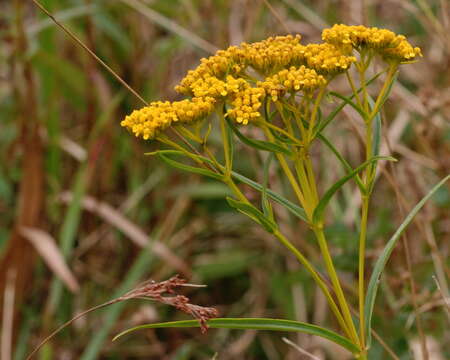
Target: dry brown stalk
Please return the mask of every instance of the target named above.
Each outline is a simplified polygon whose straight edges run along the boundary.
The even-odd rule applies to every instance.
[[[205,307],[189,303],[189,298],[183,295],[179,295],[175,293],[174,289],[180,287],[202,287],[202,285],[188,284],[185,279],[175,275],[169,279],[161,282],[156,282],[152,280],[145,282],[122,296],[91,308],[80,313],[59,327],[44,339],[39,344],[28,356],[26,360],[30,360],[42,347],[58,333],[78,319],[96,310],[116,303],[132,299],[146,299],[155,301],[172,306],[186,313],[199,320],[202,333],[206,333],[208,327],[206,321],[219,315],[217,309],[210,307]]]

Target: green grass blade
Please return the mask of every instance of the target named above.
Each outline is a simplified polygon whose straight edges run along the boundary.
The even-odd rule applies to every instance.
[[[406,228],[412,221],[416,215],[424,205],[436,192],[444,183],[450,179],[450,175],[448,175],[432,188],[417,204],[410,212],[391,238],[386,245],[382,253],[376,262],[369,283],[365,303],[365,309],[364,309],[366,321],[366,334],[368,347],[371,343],[371,323],[380,277],[398,240]]]
[[[354,177],[362,170],[366,167],[375,162],[381,160],[388,160],[395,161],[395,159],[391,157],[380,156],[376,156],[363,163],[351,172],[343,177],[330,187],[320,200],[319,203],[314,211],[313,216],[313,222],[316,223],[321,220],[325,209],[334,194],[349,180]]]
[[[346,338],[330,330],[314,325],[306,323],[288,320],[264,318],[218,318],[206,321],[210,328],[223,328],[232,329],[255,330],[281,331],[292,332],[300,332],[318,336],[325,338],[347,349],[353,353],[357,353],[359,348]],[[200,323],[196,320],[187,320],[183,321],[167,322],[163,323],[147,324],[128,329],[117,335],[113,340],[115,340],[125,335],[138,330],[154,328],[175,328],[198,327]]]

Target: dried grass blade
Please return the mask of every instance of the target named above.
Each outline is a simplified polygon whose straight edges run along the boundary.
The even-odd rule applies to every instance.
[[[77,293],[79,290],[79,286],[78,282],[66,263],[63,255],[62,254],[55,241],[48,233],[36,228],[26,227],[22,227],[20,230],[21,235],[30,242],[48,266],[62,281],[72,293]]]

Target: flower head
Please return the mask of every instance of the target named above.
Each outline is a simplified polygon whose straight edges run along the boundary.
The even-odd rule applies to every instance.
[[[300,43],[301,35],[292,36],[292,35],[272,37],[262,41],[249,44],[245,43],[241,44],[240,48],[245,65],[249,65],[262,74],[267,75],[271,74],[289,65],[292,61],[293,54],[303,47]]]
[[[358,50],[365,48],[373,49],[384,57],[396,59],[401,62],[411,60],[417,56],[421,56],[420,48],[417,47],[413,48],[403,35],[398,35],[391,31],[386,29],[380,29],[376,27],[369,28],[361,25],[357,26],[350,26],[341,24],[337,24],[329,29],[325,29],[322,33],[322,38],[325,42],[346,48],[354,48]]]
[[[325,43],[326,44],[308,44],[303,51],[304,60],[307,66],[315,70],[317,73],[325,75],[329,74],[333,75],[347,70],[353,62],[356,62],[356,57],[350,56],[334,45]]]
[[[273,101],[276,101],[287,92],[293,93],[301,91],[307,92],[311,92],[321,86],[326,85],[326,80],[322,75],[318,75],[315,70],[306,67],[303,65],[298,68],[294,67],[290,67],[289,69],[285,69],[268,78],[264,81],[259,83],[259,86],[263,88],[268,96],[270,96]]]
[[[259,110],[262,104],[262,100],[265,95],[265,90],[260,87],[251,87],[248,83],[243,89],[234,94],[231,100],[232,108],[227,111],[227,115],[233,117],[239,123],[244,125],[248,124],[250,120],[257,118],[261,116]]]
[[[190,123],[203,118],[210,114],[214,110],[215,99],[210,97],[203,98],[194,98],[191,100],[185,100],[173,102],[165,101],[152,102],[149,106],[134,111],[121,122],[121,125],[132,131],[137,137],[141,137],[146,140],[154,138],[159,133],[174,123]]]
[[[228,74],[237,74],[241,71],[243,67],[240,63],[242,57],[240,48],[233,46],[225,50],[220,50],[216,52],[216,54],[207,58],[202,58],[199,65],[196,69],[188,71],[187,75],[181,80],[180,84],[175,87],[175,91],[187,95],[194,95],[193,91],[202,81],[204,82],[213,77],[219,80],[224,78]]]

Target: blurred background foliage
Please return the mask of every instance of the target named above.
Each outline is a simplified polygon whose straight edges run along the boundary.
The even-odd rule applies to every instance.
[[[0,1],[0,297],[2,301],[2,359],[21,359],[50,331],[79,312],[120,295],[145,279],[163,280],[176,273],[209,287],[186,291],[194,303],[217,307],[223,316],[289,318],[334,326],[321,294],[301,267],[259,227],[228,207],[223,198],[227,191],[221,184],[176,171],[144,153],[156,149],[158,145],[136,139],[119,126],[121,119],[142,104],[29,0]],[[340,23],[385,27],[408,36],[412,43],[423,48],[424,58],[414,65],[404,67],[385,109],[382,150],[400,160],[381,171],[371,208],[368,265],[372,264],[383,245],[406,213],[450,167],[450,3],[445,0],[326,1],[276,0],[41,0],[42,4],[114,70],[146,100],[178,99],[173,87],[189,69],[218,48],[289,32],[303,34],[303,43],[320,41],[321,28]],[[443,187],[413,224],[397,248],[382,279],[374,322],[375,330],[397,357],[392,356],[376,341],[369,359],[450,359],[449,313],[443,297],[448,296],[450,229],[450,191]],[[198,330],[159,329],[140,332],[112,344],[112,335],[130,326],[148,322],[182,319],[184,314],[144,301],[134,300],[92,313],[58,335],[40,354],[40,359],[308,359],[296,348],[283,342],[281,334],[247,331],[212,330],[203,337]],[[327,230],[337,264],[349,293],[355,293],[357,195],[349,184],[333,203]],[[350,109],[327,130],[353,165],[364,157],[359,135],[362,127]],[[289,238],[316,262],[318,253],[308,229],[277,208]],[[284,335],[320,359],[348,359],[325,341],[304,335]],[[313,154],[323,188],[342,176],[342,170],[318,147]],[[261,160],[251,148],[237,144],[240,171],[256,179],[261,179]],[[421,355],[419,343],[427,342],[428,358]],[[60,258],[66,259],[69,272],[61,265]],[[338,81],[334,86],[345,92]],[[408,272],[408,258],[413,272]]]

